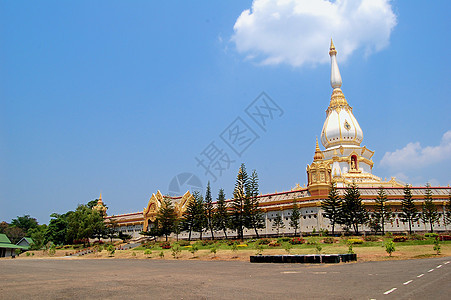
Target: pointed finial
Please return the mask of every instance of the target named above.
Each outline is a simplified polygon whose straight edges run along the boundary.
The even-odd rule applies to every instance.
[[[337,53],[337,52],[333,43],[333,41],[331,37],[331,41],[329,54],[330,56],[338,54]]]
[[[336,57],[337,52],[333,43],[332,38],[331,40],[331,44],[329,54],[331,58],[331,84],[332,88],[337,89],[335,88],[340,88],[342,84],[342,81],[337,62]]]
[[[314,161],[320,160],[324,159],[324,156],[321,150],[320,150],[317,137],[316,138],[316,145],[315,150]]]

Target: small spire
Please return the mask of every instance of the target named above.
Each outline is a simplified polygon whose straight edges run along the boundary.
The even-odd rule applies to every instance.
[[[320,150],[317,137],[316,138],[316,145],[315,150],[314,161],[320,160],[324,159],[324,156],[321,150]]]
[[[100,195],[98,199],[98,204],[102,204],[102,195],[100,192]]]
[[[342,81],[337,62],[336,57],[337,52],[333,43],[332,39],[331,38],[331,42],[329,54],[331,58],[331,84],[332,88],[337,89],[335,88],[340,88],[342,84]]]

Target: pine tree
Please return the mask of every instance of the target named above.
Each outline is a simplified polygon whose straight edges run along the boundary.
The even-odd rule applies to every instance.
[[[184,213],[182,222],[183,224],[182,228],[190,233],[188,238],[189,242],[191,240],[191,236],[193,231],[198,231],[198,199],[203,196],[201,196],[198,191],[194,191],[192,196],[194,196],[190,200]]]
[[[422,221],[424,224],[429,223],[430,225],[430,231],[432,234],[433,230],[433,224],[438,221],[439,217],[436,206],[433,202],[432,197],[432,191],[431,191],[429,183],[426,186],[425,196],[424,201],[422,205],[422,210],[421,217]]]
[[[282,218],[280,214],[280,213],[277,212],[273,223],[272,228],[277,230],[277,236],[279,236],[279,230],[285,228],[285,226]]]
[[[224,233],[225,238],[227,239],[227,230],[229,226],[229,217],[230,219],[229,213],[227,210],[227,206],[225,201],[226,199],[225,194],[223,189],[220,189],[219,191],[217,200],[216,205],[216,211],[214,216],[215,224],[215,228],[218,230],[222,230]]]
[[[259,207],[258,195],[259,193],[258,176],[256,170],[253,171],[249,180],[245,187],[246,191],[246,196],[244,213],[246,222],[245,226],[249,229],[254,229],[257,238],[259,238],[258,229],[265,228],[265,222],[262,211]]]
[[[354,181],[350,186],[347,187],[344,197],[342,208],[341,218],[340,222],[350,228],[352,227],[356,235],[360,234],[359,233],[359,225],[365,224],[368,218],[368,215],[360,197],[360,193]]]
[[[245,188],[248,183],[248,176],[245,167],[244,162],[240,168],[237,177],[233,194],[234,199],[233,200],[231,208],[231,226],[237,233],[237,238],[243,240],[244,236],[245,216],[245,210],[244,212],[246,201],[246,192]]]
[[[332,227],[332,235],[334,235],[335,225],[340,223],[340,219],[342,216],[342,212],[343,202],[338,194],[336,187],[336,183],[332,182],[330,187],[329,192],[328,198],[322,201],[321,205],[324,212],[324,216],[329,219],[330,223]]]
[[[197,193],[195,198],[196,204],[196,214],[194,230],[195,231],[199,233],[200,240],[202,240],[202,235],[204,230],[207,226],[206,225],[206,217],[203,196],[199,193]]]
[[[208,229],[210,230],[212,239],[214,240],[214,213],[212,199],[210,185],[210,181],[208,181],[207,186],[205,200],[205,210],[206,224]]]
[[[412,223],[413,223],[419,220],[418,211],[412,199],[411,189],[409,185],[407,183],[404,189],[404,197],[402,201],[402,211],[400,219],[403,222],[408,222],[409,226],[409,234],[413,233],[412,232]]]
[[[385,224],[391,221],[392,217],[392,213],[390,205],[387,204],[387,197],[385,191],[382,186],[381,186],[378,191],[378,195],[375,201],[375,208],[374,217],[376,220],[380,225],[382,230],[382,234],[385,234]]]
[[[294,229],[294,233],[295,237],[297,235],[297,231],[300,225],[300,211],[299,207],[296,202],[296,200],[293,201],[293,206],[290,218],[290,222],[289,225]]]
[[[165,197],[161,206],[156,216],[156,223],[157,223],[160,230],[160,233],[165,236],[167,242],[169,236],[173,231],[174,233],[174,226],[177,219],[177,215],[171,201],[168,197]]]

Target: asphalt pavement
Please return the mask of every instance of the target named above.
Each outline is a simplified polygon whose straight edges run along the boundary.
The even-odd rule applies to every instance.
[[[203,261],[189,260],[185,261],[150,259],[73,259],[0,259],[0,299],[21,299],[25,298],[40,299],[123,299],[124,297],[134,299],[327,299],[451,299],[451,256],[430,259],[402,260],[322,265],[286,264],[254,264],[238,261]]]

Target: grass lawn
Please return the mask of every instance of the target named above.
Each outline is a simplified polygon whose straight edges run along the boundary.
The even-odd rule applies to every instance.
[[[338,237],[328,238],[316,236],[304,238],[304,243],[293,245],[289,242],[292,238],[267,239],[259,240],[255,239],[242,241],[223,240],[219,241],[190,241],[170,242],[171,247],[177,247],[181,250],[177,255],[177,259],[220,260],[238,260],[249,261],[249,256],[259,253],[266,255],[297,254],[317,254],[320,247],[320,254],[337,254],[348,253],[349,247],[348,239],[362,240],[362,244],[353,244],[352,249],[358,256],[358,261],[369,261],[424,258],[438,256],[433,249],[434,237],[415,236],[425,239],[421,240],[410,240],[395,243],[395,251],[390,258],[385,250],[385,243],[393,238],[378,236],[366,237],[367,241],[364,241],[364,237]],[[152,242],[130,250],[116,250],[113,258],[160,259],[174,259],[173,249],[162,249],[163,242]],[[112,258],[105,249],[85,256],[81,259],[98,258]],[[441,256],[451,256],[451,241],[441,241]],[[19,258],[27,258],[50,257],[44,251],[28,251],[36,255],[28,255],[22,254]],[[67,250],[57,250],[53,257],[60,257],[67,254]],[[216,254],[211,251],[216,248]]]

